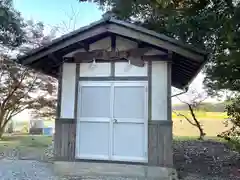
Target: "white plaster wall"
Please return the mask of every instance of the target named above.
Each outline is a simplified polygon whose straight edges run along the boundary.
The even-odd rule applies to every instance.
[[[110,51],[111,49],[111,38],[109,37],[107,37],[105,38],[95,42],[92,44],[90,44],[89,49],[90,51],[95,50],[103,49],[108,50]]]
[[[111,72],[111,68],[110,63],[97,63],[93,65],[92,63],[81,63],[80,66],[80,77],[105,77],[110,76]],[[89,50],[90,51],[102,49],[109,50],[110,52],[111,48],[111,38],[109,37],[105,37],[107,38],[102,39],[91,44],[90,43]]]
[[[75,84],[76,68],[76,64],[72,63],[64,63],[63,65],[62,84],[61,104],[61,109],[60,118],[74,118],[74,113],[75,95]]]
[[[145,63],[144,67],[140,67],[132,65],[127,62],[117,62],[119,63],[115,63],[115,76],[147,76],[147,63]]]
[[[144,67],[138,67],[133,65],[129,65],[129,63],[127,62],[119,62],[115,64],[115,76],[147,76],[147,64],[146,62]],[[116,38],[116,50],[120,51],[125,50],[136,48],[137,48],[138,44],[135,42],[118,36]]]
[[[167,62],[157,61],[153,61],[152,64],[152,120],[165,120],[169,119],[167,117],[168,110],[167,112],[167,97],[168,93],[167,88],[168,84],[167,79]]]
[[[80,66],[80,77],[105,77],[110,76],[111,72],[111,68],[110,63],[98,63],[94,64],[90,63],[81,63]]]
[[[118,36],[116,38],[116,50],[121,51],[121,50],[125,50],[129,49],[136,48],[138,44],[135,42]]]

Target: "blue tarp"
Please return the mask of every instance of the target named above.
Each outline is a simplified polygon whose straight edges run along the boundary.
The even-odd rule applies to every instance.
[[[53,134],[53,128],[51,127],[49,128],[43,128],[43,135],[52,136]]]

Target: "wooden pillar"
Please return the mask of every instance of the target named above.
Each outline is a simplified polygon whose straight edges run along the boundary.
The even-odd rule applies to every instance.
[[[57,113],[57,117],[55,121],[55,126],[54,147],[54,159],[64,161],[62,160],[69,161],[74,160],[75,158],[76,131],[77,113],[77,109],[78,89],[78,85],[79,69],[79,64],[76,65],[75,78],[75,84],[70,88],[74,88],[75,96],[74,94],[74,99],[72,103],[74,107],[74,113],[73,111],[74,116],[70,118],[68,117],[63,117],[66,115],[62,115],[61,112],[62,106],[61,102],[62,102],[63,95],[62,91],[64,87],[63,86],[63,67],[61,67],[59,78],[58,97]]]
[[[157,95],[158,98],[163,98],[161,97],[166,96],[166,101],[167,101],[164,105],[165,111],[163,115],[159,114],[156,114],[156,109],[153,112],[152,108],[156,108],[151,106],[156,105],[155,103],[149,102],[150,105],[149,110],[148,134],[148,165],[152,166],[173,167],[172,141],[172,119],[171,110],[172,112],[171,103],[171,62],[165,62],[168,63],[164,65],[166,69],[165,74],[155,74],[155,79],[158,75],[167,78],[162,81],[160,80],[156,82],[155,80],[151,79],[153,77],[153,73],[157,73],[161,71],[155,69],[155,72],[152,72],[154,68],[151,68],[149,75],[149,89],[150,93],[152,93],[152,89],[157,87],[153,87],[153,83],[163,83],[162,88],[168,88],[164,90],[162,94]],[[150,101],[157,97],[151,94],[149,95]],[[150,64],[153,66],[155,64]],[[155,115],[152,114],[155,113]]]
[[[61,147],[61,139],[59,138],[59,134],[61,134],[61,126],[58,121],[59,117],[60,119],[61,105],[61,100],[62,84],[62,72],[63,68],[61,64],[59,68],[58,79],[58,84],[57,101],[57,105],[56,114],[55,125],[54,142],[54,159],[55,159],[59,156]]]
[[[58,118],[60,119],[56,119],[55,128],[55,160],[66,160],[66,161],[75,159],[75,148],[76,126],[75,119],[68,119]]]

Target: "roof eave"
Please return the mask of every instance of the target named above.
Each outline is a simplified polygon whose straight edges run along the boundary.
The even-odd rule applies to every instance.
[[[60,42],[78,34],[88,30],[96,26],[98,26],[105,23],[111,23],[129,28],[155,37],[162,40],[167,41],[171,43],[186,49],[189,50],[193,51],[204,56],[208,54],[207,52],[193,47],[193,46],[186,44],[182,43],[182,42],[166,36],[162,34],[157,33],[151,30],[138,26],[134,24],[122,21],[111,17],[107,17],[99,20],[88,25],[80,28],[79,29],[72,32],[64,35],[51,41],[51,43],[35,49],[25,55],[21,56],[18,58],[20,62],[21,62],[28,57],[31,56],[40,51],[45,51],[43,50],[49,48],[52,46],[57,43],[61,43]]]

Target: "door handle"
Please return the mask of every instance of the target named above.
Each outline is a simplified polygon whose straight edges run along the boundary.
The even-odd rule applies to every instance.
[[[113,119],[114,123],[117,123],[118,122],[117,119]]]

